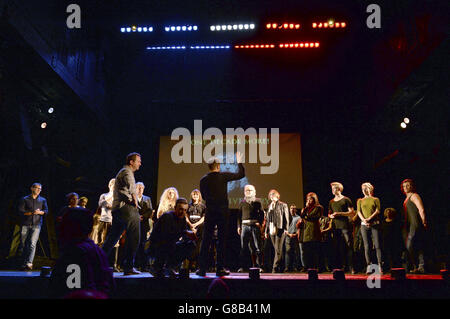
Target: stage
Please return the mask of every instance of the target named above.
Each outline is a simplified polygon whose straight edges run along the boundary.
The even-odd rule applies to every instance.
[[[370,299],[449,299],[449,282],[444,280],[440,275],[407,275],[404,281],[394,280],[389,274],[381,275],[380,288],[368,288],[367,283],[368,276],[361,274],[352,275],[347,273],[345,281],[336,281],[331,273],[319,274],[316,281],[308,280],[307,273],[286,273],[280,274],[262,273],[259,279],[253,280],[248,278],[248,273],[232,273],[228,276],[221,277],[230,288],[230,298],[243,299]],[[157,279],[148,273],[137,275],[123,276],[123,273],[114,273],[116,285],[116,290],[112,295],[112,299],[205,299],[209,284],[216,278],[215,273],[207,273],[207,277],[200,277],[191,272],[189,279],[171,279],[167,278]],[[25,272],[19,271],[0,271],[0,299],[44,299],[49,298],[48,277],[40,277],[40,271]]]

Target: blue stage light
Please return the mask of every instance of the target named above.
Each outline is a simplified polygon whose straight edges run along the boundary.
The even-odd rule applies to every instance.
[[[126,31],[126,29],[122,27],[121,30],[122,33]]]
[[[127,32],[131,32],[131,28],[129,27],[127,27],[126,30]]]
[[[198,26],[194,25],[180,25],[178,26],[165,26],[165,31],[196,31],[198,30]]]

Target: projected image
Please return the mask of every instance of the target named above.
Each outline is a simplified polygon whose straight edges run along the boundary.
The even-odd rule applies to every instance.
[[[245,169],[245,177],[239,180],[228,182],[228,194],[229,208],[238,208],[240,202],[244,196],[244,187],[248,184],[254,185],[256,189],[256,196],[260,199],[265,209],[268,204],[267,194],[269,190],[275,188],[282,194],[281,200],[289,204],[294,204],[298,207],[303,207],[303,191],[300,134],[279,133],[279,167],[275,174],[262,174],[261,169],[268,166],[268,162],[262,162],[258,154],[256,162],[250,163],[249,148],[253,143],[245,143],[245,160],[243,164]],[[157,199],[167,187],[174,187],[178,190],[180,197],[189,198],[191,191],[200,188],[200,179],[209,172],[208,166],[205,162],[197,163],[193,162],[194,145],[203,145],[202,150],[209,144],[209,140],[203,140],[201,136],[192,136],[191,162],[174,163],[171,157],[172,150],[179,141],[171,140],[171,136],[160,136],[160,143],[157,194]],[[217,152],[215,156],[222,160],[220,172],[238,172],[238,167],[235,154],[237,150],[236,145],[234,150],[228,150],[224,147],[221,151]],[[232,136],[224,135],[222,145],[226,145],[226,140],[233,140]],[[259,154],[259,147],[267,147],[267,144],[257,144]],[[272,138],[269,133],[267,140],[270,144]]]

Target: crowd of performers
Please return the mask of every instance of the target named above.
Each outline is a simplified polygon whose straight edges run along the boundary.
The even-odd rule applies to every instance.
[[[427,227],[424,206],[412,180],[408,179],[401,182],[401,189],[405,196],[403,205],[406,218],[406,224],[394,208],[386,208],[382,213],[379,199],[374,196],[374,187],[369,183],[361,184],[362,196],[355,205],[343,193],[343,185],[337,181],[330,184],[333,197],[325,208],[320,203],[317,194],[311,192],[306,195],[305,207],[298,209],[295,205],[282,202],[280,193],[273,188],[268,194],[269,204],[264,208],[253,185],[245,185],[243,199],[240,203],[236,231],[240,238],[241,247],[238,272],[246,272],[252,266],[263,272],[275,273],[301,271],[313,268],[323,272],[338,268],[352,273],[374,269],[380,273],[394,267],[406,266],[410,272],[424,273],[424,238]],[[173,187],[167,188],[161,196],[157,210],[153,209],[150,197],[144,195],[145,185],[141,182],[135,183],[134,174],[141,166],[141,154],[132,153],[127,156],[125,165],[109,183],[109,192],[100,196],[96,212],[93,216],[93,226],[89,231],[89,238],[107,255],[116,272],[122,270],[125,275],[138,274],[142,271],[149,271],[155,276],[175,276],[180,269],[197,269],[197,275],[204,276],[215,265],[216,276],[228,275],[229,271],[225,268],[224,253],[227,223],[229,218],[227,182],[244,178],[245,172],[240,153],[236,154],[239,170],[235,173],[220,171],[220,161],[213,157],[208,163],[209,172],[200,180],[200,189],[192,190],[189,200],[179,197],[177,189]],[[23,262],[20,269],[31,270],[43,217],[48,213],[47,202],[40,194],[43,185],[35,182],[31,188],[31,194],[22,198],[19,205],[21,217],[21,246]],[[57,239],[61,242],[60,223],[71,208],[86,207],[87,198],[79,198],[75,192],[67,195],[69,205],[60,211],[56,218]],[[363,254],[365,263],[361,262]]]

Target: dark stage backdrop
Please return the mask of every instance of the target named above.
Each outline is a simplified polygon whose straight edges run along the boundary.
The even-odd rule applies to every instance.
[[[255,186],[258,197],[262,199],[265,208],[268,203],[267,195],[270,189],[277,189],[281,195],[281,200],[289,204],[294,203],[299,207],[303,207],[303,183],[300,136],[299,134],[278,134],[279,148],[275,148],[276,135],[267,134],[266,138],[248,136],[244,138],[234,136],[224,135],[222,139],[217,139],[212,142],[224,150],[212,154],[222,159],[221,171],[237,172],[237,166],[234,155],[240,145],[245,147],[245,159],[244,164],[246,176],[240,180],[228,183],[229,208],[236,208],[243,197],[245,184],[251,184]],[[158,201],[165,188],[174,187],[178,190],[180,196],[190,199],[190,194],[193,189],[199,188],[200,179],[208,172],[208,168],[203,157],[203,149],[213,146],[210,139],[203,139],[199,136],[193,136],[189,140],[191,154],[185,158],[190,158],[190,163],[183,162],[175,163],[172,157],[178,154],[187,155],[176,147],[181,140],[171,140],[171,136],[160,136],[157,197]],[[200,146],[202,163],[194,163],[195,145]],[[275,174],[264,174],[264,167],[276,169],[277,151],[279,156],[278,169]],[[252,147],[257,150],[257,155],[253,161],[255,163],[250,162],[249,151]],[[265,163],[261,153],[268,154],[269,163]],[[226,145],[233,146],[234,150],[227,152]],[[227,162],[233,163],[225,163],[225,157]]]

